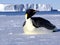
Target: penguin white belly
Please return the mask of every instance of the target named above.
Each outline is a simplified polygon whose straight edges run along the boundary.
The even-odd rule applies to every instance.
[[[26,23],[23,28],[24,29],[24,33],[27,34],[45,34],[52,33],[52,30],[49,30],[43,27],[37,28],[34,27],[32,23],[31,19],[28,19],[26,22]]]

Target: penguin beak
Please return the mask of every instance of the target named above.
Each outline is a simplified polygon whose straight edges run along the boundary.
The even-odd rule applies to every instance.
[[[35,12],[39,12],[41,11],[37,11]]]
[[[41,12],[37,10],[36,10],[33,12]]]
[[[36,10],[33,12],[38,12]]]

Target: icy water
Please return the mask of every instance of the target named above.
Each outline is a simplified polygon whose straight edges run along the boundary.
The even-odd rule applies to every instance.
[[[24,35],[23,32],[23,25],[22,27],[24,20],[24,15],[17,15],[13,16],[12,14],[12,16],[0,15],[0,45],[60,45],[60,31],[49,34],[45,34],[35,35]],[[48,20],[55,25],[56,25],[57,28],[60,29],[60,15],[34,15],[37,16],[42,17]]]

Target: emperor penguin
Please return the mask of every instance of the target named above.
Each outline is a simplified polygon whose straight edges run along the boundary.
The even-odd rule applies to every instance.
[[[31,17],[37,12],[39,11],[32,9],[28,9],[27,11],[26,9],[25,20],[23,24],[23,29],[25,34],[46,34],[51,33],[56,31],[56,26],[54,25],[49,21],[48,20],[41,17]]]

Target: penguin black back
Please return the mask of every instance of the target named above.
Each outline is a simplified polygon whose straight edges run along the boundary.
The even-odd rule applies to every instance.
[[[55,28],[55,27],[52,23],[45,19],[40,17],[33,17],[31,18],[32,20],[33,25],[37,28],[42,27],[44,27],[51,30]]]

